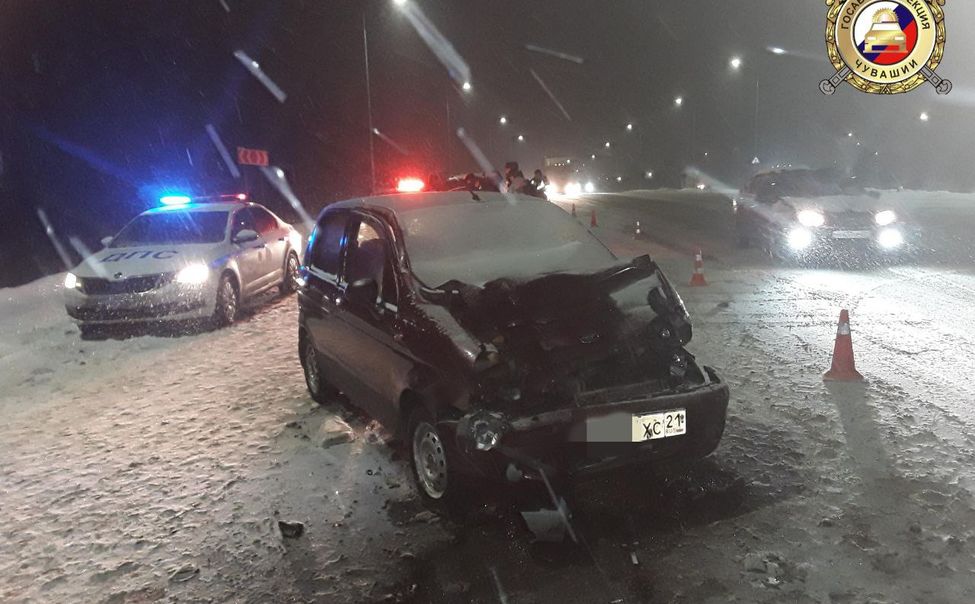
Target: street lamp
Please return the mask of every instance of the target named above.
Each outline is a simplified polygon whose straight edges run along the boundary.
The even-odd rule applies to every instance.
[[[611,142],[607,141],[604,146],[608,149],[611,148]]]
[[[645,176],[648,180],[653,178],[653,171],[647,171]]]
[[[626,130],[629,132],[632,132],[634,128],[633,124],[632,123],[628,123],[626,126]]]
[[[675,106],[679,108],[683,105],[684,100],[682,96],[677,96],[674,100],[674,102]]]
[[[597,155],[596,154],[592,154],[591,157],[592,161],[593,160],[597,159]]]
[[[472,85],[469,81],[465,81],[462,85],[462,90],[465,92],[470,92],[472,89]]]
[[[787,54],[787,52],[784,48],[772,46],[768,47],[768,51],[776,55],[783,55]]]
[[[925,122],[929,121],[930,118],[928,113],[926,112],[922,112],[919,117],[921,121]]]
[[[730,59],[729,64],[732,69],[737,71],[741,68],[742,64],[742,58],[735,56]]]
[[[525,137],[523,134],[519,134],[517,137],[517,141],[519,142],[523,142],[525,141]]]
[[[499,119],[499,124],[503,126],[507,124],[508,123],[508,119],[506,116],[502,115]]]
[[[852,138],[854,135],[855,134],[851,131],[846,135],[850,138]]]

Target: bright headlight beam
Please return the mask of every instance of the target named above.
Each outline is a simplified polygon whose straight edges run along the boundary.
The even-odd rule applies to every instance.
[[[795,251],[800,251],[806,249],[812,244],[813,238],[812,234],[809,230],[802,228],[796,228],[788,233],[788,244],[791,249]]]
[[[181,284],[188,285],[198,285],[207,281],[209,277],[209,268],[203,264],[192,264],[178,271],[176,277],[176,281]]]
[[[875,221],[877,225],[882,226],[887,226],[897,221],[896,213],[890,210],[886,210],[879,212],[875,215]]]
[[[70,272],[66,274],[64,282],[64,287],[67,289],[76,289],[78,286],[78,280],[77,276]]]
[[[825,216],[820,212],[813,210],[802,210],[797,217],[799,223],[806,227],[819,227],[825,224]]]
[[[902,234],[899,230],[892,228],[888,228],[880,232],[878,236],[878,242],[881,247],[888,250],[899,247],[905,242]]]

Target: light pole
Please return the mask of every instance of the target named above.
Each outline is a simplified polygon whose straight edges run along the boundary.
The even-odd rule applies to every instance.
[[[367,96],[368,125],[371,177],[371,193],[374,193],[376,189],[376,170],[374,136],[375,129],[374,126],[372,102],[368,42],[368,37],[366,25],[366,15],[364,10],[362,16],[363,48],[364,52],[365,80]],[[396,2],[402,4],[406,0]]]

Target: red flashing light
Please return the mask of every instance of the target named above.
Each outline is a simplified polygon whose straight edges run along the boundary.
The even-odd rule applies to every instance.
[[[401,178],[397,184],[397,191],[401,193],[414,193],[423,191],[425,188],[425,184],[420,178]]]

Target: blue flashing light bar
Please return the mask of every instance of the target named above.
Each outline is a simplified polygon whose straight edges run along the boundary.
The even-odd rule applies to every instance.
[[[186,205],[191,202],[191,198],[187,196],[177,195],[168,195],[160,198],[160,204],[167,206],[173,206]]]

